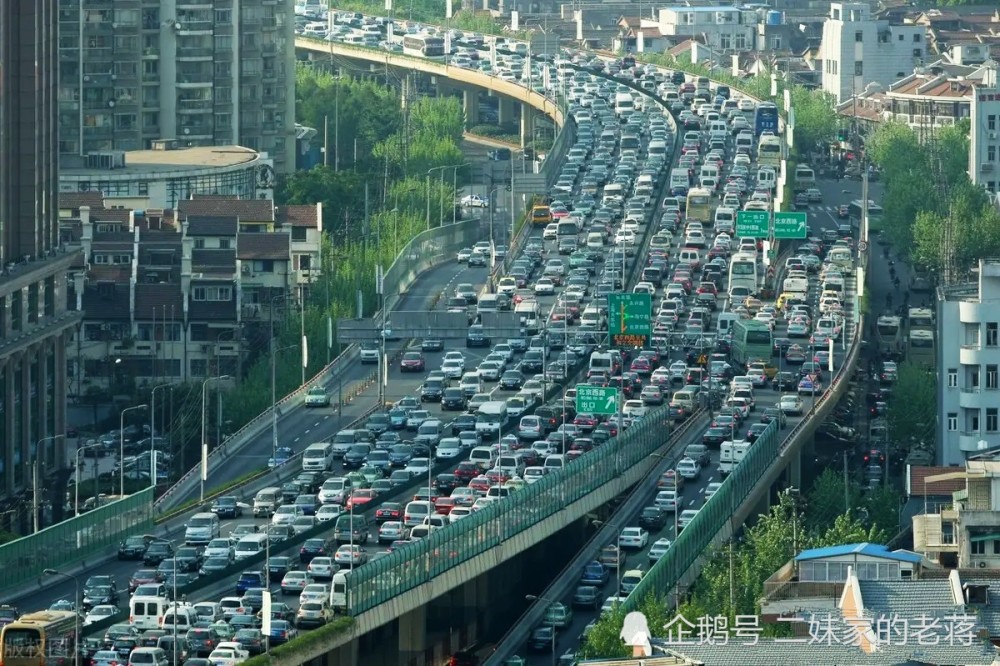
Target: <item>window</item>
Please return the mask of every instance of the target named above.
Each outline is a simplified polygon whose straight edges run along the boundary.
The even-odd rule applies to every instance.
[[[946,422],[948,431],[953,432],[958,430],[958,426],[957,421],[958,417],[957,413],[948,413]]]
[[[992,541],[993,547],[993,554],[996,555],[1000,555],[1000,540],[995,539]]]
[[[859,61],[855,63],[855,76],[863,76],[863,62]]]
[[[998,408],[986,408],[986,432],[991,433],[996,433],[998,430],[998,419],[1000,419],[1000,412],[998,412]]]
[[[232,300],[232,291],[231,287],[225,286],[215,286],[207,287],[194,287],[192,290],[192,300],[197,301],[225,302]]]
[[[230,24],[232,20],[232,9],[215,9],[215,22],[218,24]]]
[[[957,369],[952,368],[947,371],[947,384],[948,388],[953,388],[957,387]]]
[[[976,541],[974,540],[970,545],[970,550],[972,555],[986,555],[986,540],[980,540]]]
[[[965,342],[964,346],[975,348],[980,346],[979,331],[979,327],[977,324],[967,323],[965,326]]]
[[[205,247],[205,240],[202,238],[197,238],[195,239],[194,240],[194,249],[204,249]]]
[[[971,433],[979,433],[980,429],[980,418],[978,410],[973,410],[968,415],[968,426],[967,430]]]
[[[998,347],[998,322],[986,322],[986,346],[991,347]]]
[[[988,126],[988,130],[995,131],[997,123],[996,121],[997,119],[996,115],[988,115],[987,122]]]
[[[920,43],[923,41],[922,36],[920,33],[917,33],[913,34],[913,42],[916,43]]]
[[[986,388],[990,390],[994,390],[998,389],[998,365],[986,365]]]
[[[860,43],[864,41],[864,36],[863,31],[856,31],[855,34],[855,42]]]
[[[274,260],[258,260],[253,262],[253,268],[254,272],[261,273],[269,273],[274,272]]]
[[[916,58],[921,58],[923,54],[922,49],[913,49],[913,57]]]
[[[978,367],[971,370],[968,375],[968,387],[972,390],[978,391],[980,387],[980,379]]]
[[[731,35],[727,34],[723,34],[719,36],[719,47],[723,50],[728,50],[732,48],[732,42]]]
[[[995,162],[997,153],[995,145],[987,145],[987,162]]]
[[[219,249],[231,249],[231,239],[227,238],[219,239]]]
[[[904,41],[904,36],[903,34],[899,34],[898,37],[898,41]]]

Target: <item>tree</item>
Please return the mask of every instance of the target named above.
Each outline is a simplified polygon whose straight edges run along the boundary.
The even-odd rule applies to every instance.
[[[626,613],[622,605],[615,604],[611,610],[601,615],[597,622],[587,635],[581,647],[580,656],[587,659],[616,658],[623,658],[629,656],[629,652],[620,636]]]
[[[814,543],[814,547],[824,547],[855,543],[885,543],[885,533],[875,526],[869,526],[856,510],[837,516],[833,524],[818,537]]]
[[[347,170],[335,171],[332,166],[317,166],[307,171],[297,171],[280,180],[275,197],[279,205],[296,204],[313,204],[319,202],[323,204],[324,226],[332,237],[344,239],[360,236],[365,213],[365,184],[366,180],[362,174]]]
[[[936,158],[940,161],[939,168],[944,184],[948,188],[969,182],[968,171],[970,143],[969,139],[970,123],[969,119],[962,119],[958,123],[938,129],[935,133],[936,148],[935,152]]]
[[[794,138],[796,149],[799,154],[805,154],[812,150],[817,143],[826,142],[834,136],[838,121],[833,97],[821,90],[811,90],[801,86],[791,86],[791,101],[795,119]]]
[[[880,486],[865,493],[861,506],[867,513],[867,523],[882,536],[889,538],[896,536],[901,529],[899,509],[902,497],[893,486]]]
[[[848,502],[845,507],[844,479],[842,475],[827,467],[814,482],[806,498],[805,524],[808,530],[820,533],[830,528],[835,522],[837,517],[852,507],[857,506],[860,492],[856,485],[848,481]]]
[[[934,436],[936,405],[936,383],[934,375],[921,366],[905,362],[898,367],[898,376],[894,389],[894,396],[889,405],[888,416],[889,436],[897,453],[908,451],[912,443],[932,441]]]
[[[911,258],[919,265],[938,272],[943,268],[943,257],[942,253],[946,224],[946,218],[937,212],[925,210],[918,212],[913,227],[913,241],[911,253]]]
[[[666,636],[665,625],[672,619],[672,615],[668,610],[664,599],[658,597],[654,592],[650,591],[639,603],[638,610],[644,614],[647,621],[647,625],[652,637],[661,638]]]

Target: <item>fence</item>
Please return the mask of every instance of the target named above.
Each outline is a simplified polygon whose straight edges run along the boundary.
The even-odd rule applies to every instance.
[[[432,532],[428,537],[394,551],[388,556],[358,568],[348,578],[350,615],[357,616],[441,575],[456,566],[501,544],[617,478],[622,471],[645,460],[670,437],[669,409],[665,406],[656,409],[638,423],[601,447],[510,496],[442,529]]]
[[[84,561],[92,555],[104,558],[109,547],[117,546],[126,536],[149,532],[152,528],[153,511],[152,506],[153,488],[147,489],[95,509],[79,516],[44,529],[37,533],[0,546],[0,596],[13,588],[24,586],[44,574],[43,570],[48,568],[59,569]]]
[[[777,459],[785,455],[808,428],[819,420],[820,412],[828,410],[843,393],[853,372],[861,347],[859,343],[863,322],[859,320],[848,355],[828,388],[801,422],[783,439],[774,421],[749,450],[746,456],[723,483],[721,487],[699,511],[690,524],[678,535],[669,549],[650,569],[623,604],[627,612],[636,610],[637,603],[649,593],[658,598],[675,587],[682,577],[701,555],[707,554],[716,536],[739,511],[743,503],[758,487],[759,483],[767,483],[768,472]]]

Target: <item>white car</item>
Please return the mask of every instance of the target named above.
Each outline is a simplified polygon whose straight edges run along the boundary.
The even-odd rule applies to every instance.
[[[291,523],[292,530],[297,535],[315,527],[317,521],[316,520],[315,516],[301,515],[294,519]]]
[[[467,207],[476,207],[485,208],[489,206],[489,201],[488,199],[477,194],[471,194],[463,197],[460,201],[461,205]]]
[[[310,583],[305,585],[300,594],[299,599],[300,604],[306,601],[323,601],[329,598],[330,591],[328,585],[319,583]]]
[[[641,419],[647,413],[647,407],[642,400],[626,400],[622,409],[623,416],[627,419]]]
[[[519,419],[529,408],[534,402],[518,396],[514,396],[506,400],[506,412],[509,419]]]
[[[448,351],[442,358],[443,361],[454,361],[459,363],[462,367],[464,371],[466,361],[465,356],[462,352],[458,351]]]
[[[676,511],[679,506],[679,500],[677,492],[674,490],[664,490],[658,492],[654,500],[654,505],[665,511]]]
[[[477,370],[479,377],[485,381],[498,381],[502,370],[501,364],[495,361],[484,361],[478,366]]]
[[[463,449],[461,445],[461,440],[456,437],[448,437],[441,439],[435,449],[435,458],[438,460],[447,460],[455,458],[461,455]]]
[[[323,504],[316,512],[315,517],[317,522],[326,522],[337,519],[343,512],[343,507],[338,504]]]
[[[203,555],[204,559],[219,557],[232,558],[233,554],[232,546],[227,538],[218,538],[210,541],[203,551]]]
[[[473,251],[472,248],[464,248],[458,252],[456,256],[457,263],[463,263],[468,261],[471,256]]]
[[[671,545],[671,540],[667,538],[660,538],[652,544],[648,553],[648,558],[650,565],[655,564],[669,549]]]
[[[449,514],[449,518],[450,522],[454,522],[462,518],[468,517],[472,513],[472,509],[469,507],[454,507]]]
[[[460,379],[464,371],[464,363],[453,359],[447,359],[442,362],[441,371],[448,379]]]
[[[272,521],[272,525],[290,525],[300,516],[304,515],[301,507],[293,504],[279,506],[273,514]]]
[[[311,581],[306,572],[300,571],[288,571],[283,577],[280,585],[282,594],[290,594],[297,591],[301,593],[304,589]]]
[[[684,479],[689,480],[697,479],[700,475],[701,469],[697,462],[690,458],[685,457],[678,462],[676,468],[677,471]]]
[[[102,604],[94,607],[88,612],[83,621],[84,626],[89,625],[106,619],[121,612],[121,610],[117,606]]]
[[[316,557],[311,560],[307,566],[307,571],[308,575],[315,579],[330,579],[339,568],[334,563],[331,557]]]
[[[412,476],[425,476],[428,474],[430,467],[430,462],[428,458],[424,457],[412,458],[405,468],[405,470]]]
[[[689,525],[698,513],[699,510],[693,509],[688,509],[681,512],[678,518],[678,530],[682,530]]]
[[[642,549],[648,544],[649,536],[649,532],[643,528],[637,527],[626,527],[621,532],[618,539],[618,547],[624,549]]]
[[[779,399],[778,408],[787,415],[802,415],[804,408],[804,404],[798,395],[790,394],[784,395]]]
[[[533,288],[535,295],[551,295],[555,293],[555,284],[549,277],[540,277],[535,283]]]
[[[249,651],[245,650],[239,643],[228,641],[218,643],[220,644],[211,652],[208,658],[209,662],[215,666],[235,666],[244,662],[249,658]]]

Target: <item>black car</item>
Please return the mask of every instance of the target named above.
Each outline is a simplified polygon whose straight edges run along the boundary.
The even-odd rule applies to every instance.
[[[491,340],[486,334],[482,325],[478,324],[475,324],[469,327],[466,338],[466,347],[470,348],[475,347],[491,347]]]
[[[292,558],[285,556],[272,556],[268,561],[267,565],[268,569],[267,573],[270,580],[280,582],[286,573],[294,568],[294,564]]]
[[[712,426],[707,429],[703,435],[702,439],[702,443],[710,447],[720,447],[722,443],[730,438],[729,430],[725,428],[717,426]]]
[[[784,428],[787,422],[787,418],[783,411],[776,407],[767,407],[760,416],[760,423],[769,423],[773,421],[777,421],[779,425],[779,428]]]
[[[747,441],[752,443],[756,441],[771,424],[759,422],[751,425],[745,437]]]
[[[785,371],[783,371],[776,374],[772,382],[772,388],[776,391],[796,391],[800,378],[796,373]]]
[[[389,448],[388,452],[390,465],[393,467],[401,468],[406,466],[414,456],[413,450],[411,445],[403,444],[398,444]]]
[[[302,488],[301,493],[318,493],[319,489],[326,479],[325,473],[317,471],[303,472],[296,476],[294,480]]]
[[[420,398],[421,402],[441,402],[444,390],[444,381],[436,379],[431,379],[424,382],[420,389]]]
[[[185,546],[178,549],[175,554],[174,557],[178,569],[187,572],[197,572],[201,566],[203,558],[200,552],[197,548]]]
[[[186,635],[186,640],[189,654],[196,656],[208,655],[215,649],[219,642],[218,637],[210,628],[191,628]]]
[[[434,486],[444,495],[448,495],[457,488],[464,485],[461,480],[453,474],[447,473],[436,475],[434,482]]]
[[[524,379],[523,375],[519,372],[515,370],[504,372],[499,381],[499,386],[501,390],[516,391],[521,389],[523,385]]]
[[[422,352],[436,352],[443,351],[444,347],[443,339],[438,338],[426,338],[421,341],[420,348]]]
[[[528,649],[535,652],[546,652],[552,650],[555,639],[555,630],[553,626],[543,625],[535,628],[530,635],[528,641]]]
[[[118,560],[142,560],[149,543],[145,537],[141,536],[133,536],[128,538],[120,544],[118,551]]]
[[[388,415],[384,413],[377,413],[369,417],[365,423],[365,427],[376,435],[380,435],[386,432],[390,429],[390,421]]]
[[[475,430],[476,416],[471,414],[460,414],[451,423],[452,436],[458,436],[461,432],[466,431]]]
[[[467,405],[467,400],[462,389],[458,387],[451,387],[444,390],[440,398],[441,402],[441,407],[443,411],[461,410],[465,410]]]
[[[328,556],[332,556],[330,545],[325,538],[311,538],[304,541],[300,547],[299,556],[300,562],[307,565],[314,557]]]
[[[173,557],[174,551],[173,547],[170,543],[161,541],[154,541],[148,545],[142,557],[143,563],[147,566],[154,566],[158,565],[164,560]]]
[[[343,465],[345,469],[357,469],[363,466],[366,459],[370,451],[369,445],[359,444],[351,447],[345,454],[343,460]]]
[[[601,593],[597,587],[589,585],[581,585],[576,588],[572,601],[573,608],[585,608],[593,610],[599,608],[603,601]]]
[[[654,506],[650,506],[643,509],[639,518],[639,525],[644,528],[652,532],[661,530],[666,526],[666,513],[658,507]]]
[[[220,519],[225,518],[237,518],[242,516],[243,510],[239,505],[237,496],[221,496],[214,501],[211,507],[211,511],[217,515]]]
[[[84,588],[82,604],[84,610],[88,611],[94,607],[100,605],[117,605],[119,601],[119,596],[115,588],[109,585],[97,585]]]
[[[233,639],[236,642],[252,656],[262,654],[264,647],[264,641],[260,630],[248,628],[246,629],[241,629],[234,634]]]

